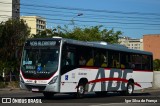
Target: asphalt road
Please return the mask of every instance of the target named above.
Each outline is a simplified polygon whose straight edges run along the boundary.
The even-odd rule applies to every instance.
[[[118,93],[109,93],[105,96],[97,96],[96,94],[92,93],[86,94],[84,98],[82,99],[75,99],[73,95],[65,94],[56,94],[53,98],[49,99],[44,98],[42,93],[33,93],[28,91],[18,90],[0,90],[0,93],[1,101],[2,103],[2,98],[11,98],[12,100],[12,102],[17,102],[16,100],[21,99],[26,100],[37,100],[38,102],[42,102],[42,104],[30,104],[36,106],[34,105],[40,106],[46,104],[46,105],[59,106],[83,106],[114,106],[118,105],[123,106],[134,106],[132,105],[141,106],[152,106],[157,105],[155,106],[160,106],[160,90],[154,91],[149,91],[151,90],[145,91],[143,92],[139,91],[135,93],[131,96],[122,96]],[[18,106],[23,105],[20,103],[16,104],[12,104],[12,106],[14,105]],[[29,104],[22,104],[24,105],[28,105]],[[9,104],[4,104],[7,105],[11,105]],[[14,100],[12,99],[16,99]],[[3,103],[2,105],[4,105]]]

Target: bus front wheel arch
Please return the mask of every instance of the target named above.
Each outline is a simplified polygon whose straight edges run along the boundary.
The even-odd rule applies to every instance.
[[[84,97],[84,93],[88,90],[86,88],[88,81],[86,78],[81,78],[83,79],[80,79],[79,83],[78,83],[76,96],[77,98],[81,98]]]
[[[120,90],[121,95],[123,95],[128,96],[133,94],[134,88],[134,81],[135,80],[131,79],[130,80],[129,79],[125,90],[121,91]]]
[[[126,95],[132,95],[134,90],[134,83],[131,81],[130,80],[127,84],[126,93]]]

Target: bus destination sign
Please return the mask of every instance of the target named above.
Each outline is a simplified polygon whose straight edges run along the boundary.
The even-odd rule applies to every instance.
[[[29,42],[30,46],[55,46],[56,45],[56,41],[31,41]]]

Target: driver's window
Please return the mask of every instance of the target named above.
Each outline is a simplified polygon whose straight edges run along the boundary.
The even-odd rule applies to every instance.
[[[61,67],[61,74],[67,73],[69,71],[73,70],[75,67],[75,53],[71,51],[63,51],[62,54]]]
[[[74,65],[75,63],[75,58],[74,60],[75,56],[74,58],[74,52],[66,51],[64,51],[62,55],[62,66],[70,65]]]

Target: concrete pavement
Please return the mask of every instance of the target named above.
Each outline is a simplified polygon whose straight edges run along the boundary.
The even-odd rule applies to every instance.
[[[0,94],[4,93],[17,92],[30,92],[30,91],[19,89],[21,88],[0,88]],[[134,93],[144,93],[155,92],[160,91],[160,88],[155,88],[157,89],[153,88],[146,88],[148,89],[138,90],[134,91]]]

